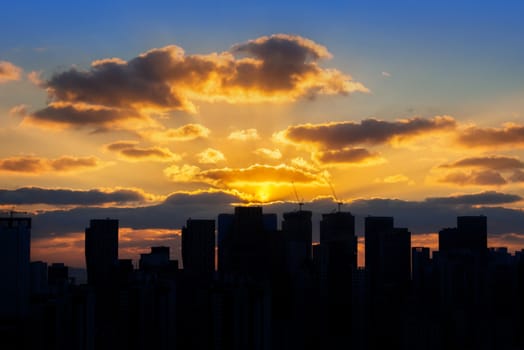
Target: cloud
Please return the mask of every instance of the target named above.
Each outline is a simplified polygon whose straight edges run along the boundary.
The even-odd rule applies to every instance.
[[[480,168],[496,170],[500,170],[517,169],[524,168],[524,163],[519,160],[518,158],[502,156],[489,156],[485,157],[477,157],[465,158],[454,162],[449,164],[445,164],[440,166],[442,168],[449,168],[472,167],[476,167]]]
[[[382,70],[381,75],[386,78],[390,78],[392,76],[391,73],[384,71],[383,72]]]
[[[13,107],[9,110],[9,114],[13,116],[25,116],[27,113],[28,106],[24,104],[20,104]]]
[[[80,171],[98,168],[98,167],[102,166],[102,162],[96,157],[78,157],[64,156],[54,159],[42,158],[31,156],[22,156],[18,157],[12,157],[0,159],[0,172],[6,172],[33,175],[50,172],[60,173],[65,172]]]
[[[219,185],[222,184],[229,186],[236,184],[278,183],[285,183],[289,184],[293,182],[306,184],[319,183],[324,183],[322,178],[315,174],[283,164],[275,166],[255,164],[245,168],[232,168],[212,169],[200,172],[197,177],[203,181]]]
[[[215,149],[209,148],[207,148],[207,149],[197,154],[197,158],[199,163],[204,164],[215,164],[226,159],[223,153]]]
[[[120,226],[136,230],[149,229],[179,230],[185,223],[188,218],[199,219],[215,219],[219,213],[233,213],[233,204],[238,205],[244,202],[239,195],[231,192],[214,190],[214,191],[179,192],[171,195],[159,204],[134,208],[94,207],[52,211],[35,214],[33,218],[32,236],[36,239],[65,237],[83,230],[92,218],[119,218]],[[464,199],[464,205],[457,205],[461,200],[452,199],[448,204],[444,199],[420,201],[407,201],[396,199],[379,198],[371,199],[358,199],[343,205],[341,210],[351,212],[356,218],[356,231],[359,236],[363,234],[364,218],[369,215],[394,217],[396,227],[407,227],[414,235],[437,232],[442,228],[456,226],[456,217],[464,215],[486,215],[488,219],[488,232],[490,236],[508,234],[524,234],[524,213],[520,210],[492,206],[496,200],[488,196],[483,199],[480,193],[476,200]],[[318,223],[322,214],[331,212],[338,206],[331,200],[319,199],[305,203],[305,209],[313,211],[313,241],[319,240]],[[281,217],[284,212],[296,210],[296,203],[280,202],[264,206],[264,213],[275,213]],[[491,206],[478,206],[483,200]]]
[[[234,131],[229,134],[228,139],[231,140],[241,141],[256,140],[260,139],[257,129],[251,128],[252,129],[247,129]]]
[[[165,130],[158,130],[143,132],[140,134],[143,136],[160,142],[181,141],[187,141],[194,140],[200,138],[206,138],[210,135],[211,130],[202,125],[198,124],[187,124],[177,128],[173,128]]]
[[[507,123],[501,128],[482,128],[474,126],[464,129],[457,137],[457,141],[461,144],[468,147],[487,147],[491,148],[496,147],[524,147],[524,126],[519,124]]]
[[[85,105],[77,104],[73,105],[60,103],[54,103],[43,109],[37,111],[26,116],[23,121],[24,124],[34,125],[44,127],[63,129],[66,128],[74,128],[91,127],[98,131],[102,130],[111,129],[136,130],[138,128],[155,126],[156,122],[150,118],[131,110],[118,109],[99,106]]]
[[[324,184],[325,182],[321,175],[309,172],[305,170],[282,164],[276,166],[255,164],[245,168],[222,168],[202,170],[195,166],[185,165],[181,167],[174,165],[164,170],[165,175],[175,181],[179,181],[202,182],[221,187],[227,187],[247,185],[254,185],[262,183],[271,183],[275,184],[282,183],[289,184],[293,183],[312,184]]]
[[[488,191],[479,193],[458,195],[446,197],[431,197],[426,199],[425,201],[432,204],[455,205],[494,205],[510,203],[514,203],[522,200],[523,198],[518,195],[502,193],[494,191]]]
[[[366,87],[337,69],[326,69],[319,66],[319,60],[332,57],[325,47],[303,37],[282,34],[263,37],[233,46],[228,52],[187,55],[182,48],[174,45],[149,50],[128,61],[116,58],[96,60],[87,70],[74,68],[55,74],[44,83],[51,103],[47,108],[33,113],[34,119],[52,120],[79,126],[98,124],[103,127],[114,126],[111,122],[122,111],[139,115],[166,112],[176,110],[192,113],[197,111],[197,101],[236,103],[289,102],[301,98],[311,98],[317,95],[348,94],[354,92],[369,92]],[[72,105],[84,104],[92,107],[82,114],[96,114],[89,118],[85,116],[58,117],[52,105],[60,102]],[[66,112],[70,114],[78,112],[69,108]],[[103,109],[95,112],[93,105]],[[90,122],[74,122],[86,119]]]
[[[406,175],[402,174],[398,174],[394,175],[388,176],[381,180],[382,182],[390,184],[393,184],[405,182],[410,182],[410,180]]]
[[[15,81],[20,80],[21,76],[22,70],[21,68],[16,66],[10,62],[6,61],[0,61],[0,84],[3,83],[11,81]]]
[[[452,172],[446,175],[439,179],[439,182],[456,184],[464,186],[465,185],[479,185],[483,186],[496,185],[503,185],[507,183],[500,173],[492,170],[484,170],[480,171],[472,171],[467,173],[463,172]]]
[[[381,157],[378,153],[371,152],[366,149],[362,148],[346,148],[338,150],[332,150],[315,152],[313,156],[315,160],[323,164],[343,164],[365,166],[380,164],[385,162],[385,159]]]
[[[364,144],[369,145],[376,145],[391,142],[396,142],[433,132],[453,129],[457,126],[454,119],[448,116],[438,116],[433,118],[421,118],[417,117],[409,119],[398,120],[393,122],[374,119],[364,119],[359,124],[351,121],[339,122],[334,122],[319,124],[307,124],[291,126],[275,135],[277,139],[297,144],[303,143],[311,144],[329,149],[337,149],[351,147]]]
[[[509,178],[511,182],[524,182],[524,172],[520,170],[515,170],[511,176]]]
[[[257,155],[258,155],[266,157],[272,159],[280,159],[282,158],[282,154],[279,149],[274,149],[274,150],[266,148],[259,148],[253,152]]]
[[[127,160],[136,161],[142,161],[146,160],[151,161],[176,161],[181,159],[180,155],[175,154],[166,148],[160,147],[152,147],[146,148],[138,147],[136,142],[132,141],[119,141],[110,144],[106,146],[106,149],[117,153]]]
[[[38,87],[44,87],[45,85],[45,83],[43,79],[42,81],[41,74],[42,76],[42,71],[32,71],[28,73],[27,72],[27,77],[30,82],[34,85]]]
[[[191,165],[186,164],[182,166],[172,165],[165,169],[164,170],[164,175],[170,179],[175,182],[187,182],[198,181],[197,177],[201,170],[199,167]]]
[[[131,189],[103,190],[96,189],[85,191],[65,189],[50,189],[34,187],[26,187],[13,190],[0,189],[0,204],[5,205],[45,204],[54,205],[77,205],[84,206],[108,204],[126,204],[147,201],[147,196],[142,191]]]

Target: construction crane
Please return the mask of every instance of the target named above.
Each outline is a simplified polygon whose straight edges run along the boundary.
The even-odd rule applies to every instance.
[[[302,206],[304,205],[303,200],[302,198],[302,202],[299,198],[298,193],[295,186],[294,182],[292,182],[292,184],[295,196],[299,207],[299,211],[302,211]]]
[[[337,197],[333,186],[331,182],[329,181],[327,181],[329,185],[332,192],[333,197],[336,202],[338,206],[338,212],[342,211],[341,210],[341,206],[343,205],[343,202],[339,201]]]
[[[15,214],[29,214],[28,212],[22,211],[16,211],[14,206],[10,209],[12,210],[7,211],[7,215],[8,214],[10,219],[12,219],[13,218]]]

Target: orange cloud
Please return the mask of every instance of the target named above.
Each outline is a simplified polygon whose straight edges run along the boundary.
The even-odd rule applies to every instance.
[[[464,129],[457,137],[457,141],[462,145],[469,147],[487,147],[491,148],[496,147],[524,147],[524,125],[509,123],[500,128],[482,128],[474,126]]]
[[[464,186],[467,185],[479,185],[483,186],[498,185],[503,185],[507,183],[507,182],[501,174],[495,171],[491,170],[481,170],[483,171],[459,172],[451,172],[439,179],[439,182],[456,184]]]
[[[226,159],[223,153],[215,149],[209,148],[207,148],[207,149],[197,154],[197,158],[199,163],[204,164],[215,164]]]
[[[234,131],[229,134],[228,139],[232,140],[241,141],[255,140],[260,139],[257,129],[251,128],[252,129],[247,129]]]
[[[13,157],[0,159],[0,172],[9,172],[22,174],[35,175],[42,173],[53,172],[60,173],[86,170],[98,168],[102,165],[100,160],[95,157],[78,157],[64,156],[54,159],[41,158],[32,156],[24,156],[20,157]]]
[[[439,167],[444,168],[451,168],[470,167],[474,167],[497,170],[501,170],[516,169],[524,168],[524,163],[517,158],[513,157],[499,156],[485,156],[483,157],[477,157],[465,158],[454,162],[449,164],[444,164]]]
[[[187,141],[194,140],[200,138],[207,138],[211,131],[203,125],[197,124],[187,124],[177,128],[173,128],[165,130],[156,130],[144,132],[141,132],[141,136],[152,139],[159,142],[182,141]]]
[[[3,83],[11,81],[15,81],[20,80],[22,69],[7,61],[0,61],[0,83]]]
[[[110,144],[106,146],[106,149],[117,153],[127,160],[136,161],[141,161],[145,160],[154,161],[167,161],[180,160],[181,158],[179,155],[172,153],[169,149],[161,147],[152,147],[146,148],[138,147],[136,142],[132,141],[119,141]]]

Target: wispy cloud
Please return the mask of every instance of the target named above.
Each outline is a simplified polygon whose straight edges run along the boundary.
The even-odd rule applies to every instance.
[[[0,61],[0,84],[5,83],[11,81],[16,81],[21,79],[22,72],[22,68],[19,67],[10,62],[6,61]]]
[[[260,139],[257,129],[251,128],[252,129],[238,130],[234,131],[229,134],[228,139],[231,140],[241,141],[256,140]]]

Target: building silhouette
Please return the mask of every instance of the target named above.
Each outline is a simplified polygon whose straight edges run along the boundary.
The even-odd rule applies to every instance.
[[[95,286],[106,286],[111,284],[117,268],[118,260],[118,220],[114,219],[94,219],[90,221],[90,226],[85,229],[85,253],[88,284]]]
[[[215,270],[215,220],[198,220],[188,219],[185,226],[182,229],[182,258],[184,270],[186,272],[211,278]]]
[[[0,294],[0,321],[19,320],[27,316],[29,309],[30,275],[30,246],[31,218],[25,217],[13,217],[12,214],[8,217],[0,217],[0,277],[1,281]]]

